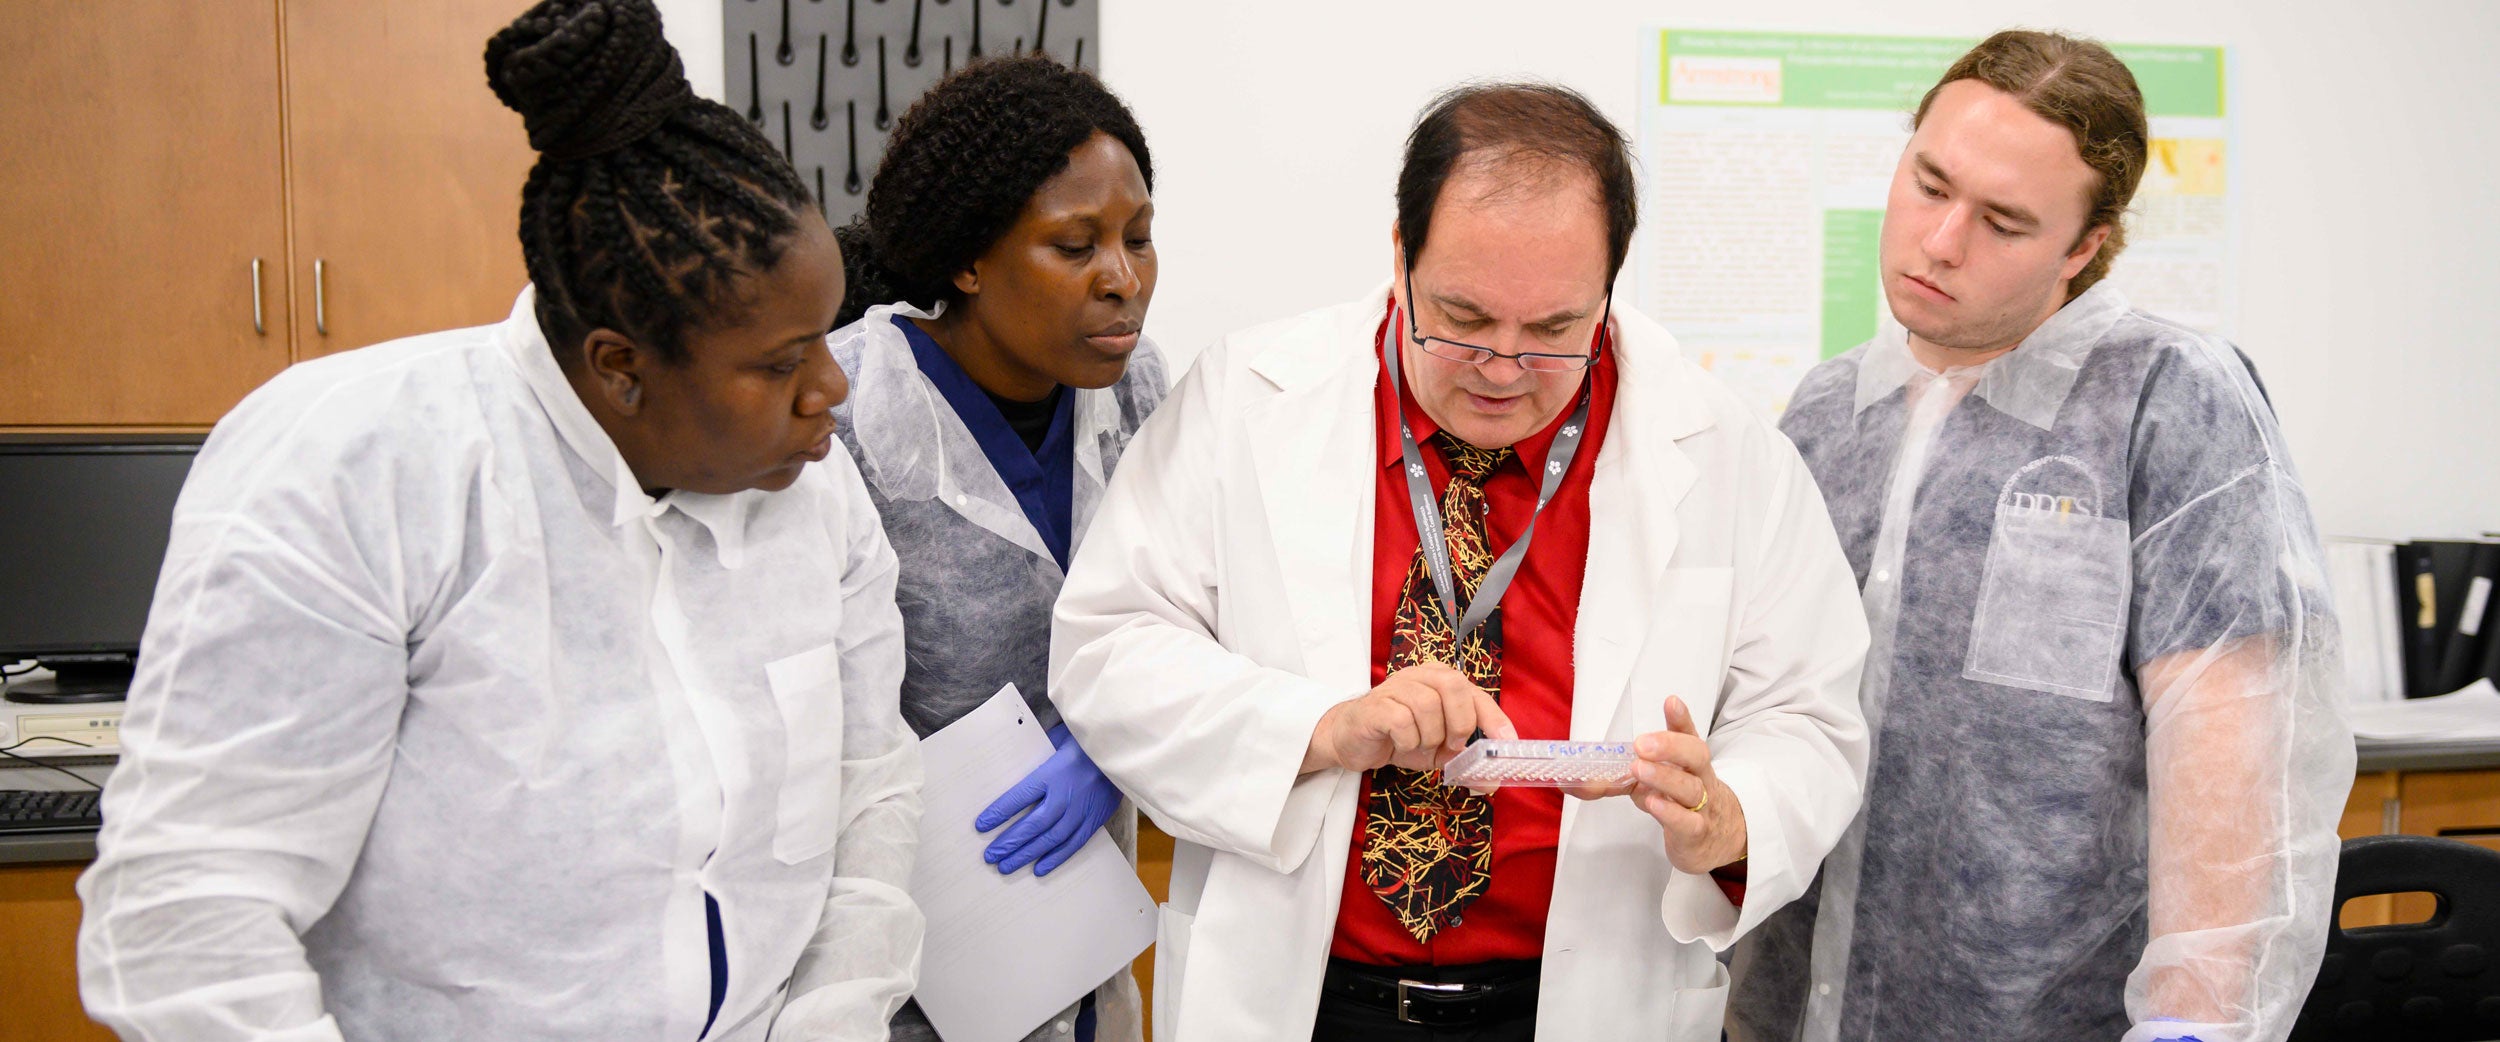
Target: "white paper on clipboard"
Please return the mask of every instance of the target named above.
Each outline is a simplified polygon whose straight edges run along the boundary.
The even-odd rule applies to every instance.
[[[916,1001],[945,1042],[1016,1042],[1112,977],[1154,941],[1154,904],[1131,863],[1103,829],[1048,877],[1036,877],[1029,866],[1004,876],[982,858],[983,849],[1013,823],[985,833],[974,832],[973,821],[989,804],[1048,758],[1054,748],[1013,684],[978,708],[922,741],[925,776],[919,850],[910,892],[928,921]]]

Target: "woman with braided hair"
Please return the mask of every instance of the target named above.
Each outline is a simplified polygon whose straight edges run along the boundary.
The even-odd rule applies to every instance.
[[[972,820],[925,820],[924,829],[994,832],[985,857],[999,872],[1049,874],[1105,827],[1122,848],[1133,848],[1134,814],[1061,723],[1046,688],[1051,610],[1069,561],[1129,438],[1166,392],[1161,355],[1139,332],[1156,282],[1150,154],[1129,110],[1093,77],[1039,55],[977,61],[934,86],[899,121],[871,186],[863,219],[840,231],[851,293],[832,347],[855,392],[836,412],[844,446],[856,457],[897,557],[906,649],[903,715],[924,736],[968,713],[1012,682],[1056,744],[1055,755]],[[1138,990],[1125,967],[1093,994],[1034,1028],[1033,1040],[1140,1038]],[[900,1042],[925,1042],[936,1037],[916,1004],[895,1020]]]
[[[855,466],[831,444],[846,381],[826,347],[846,285],[837,243],[799,180],[762,137],[725,107],[692,96],[650,0],[545,0],[491,40],[487,81],[523,118],[539,159],[521,192],[521,241],[531,282],[504,323],[411,338],[300,364],[253,394],[219,425],[200,453],[178,508],[94,867],[82,880],[81,988],[92,1015],[132,1039],[483,1040],[879,1039],[911,989],[923,925],[906,892],[918,816],[918,749],[896,706],[903,657],[893,558]]]

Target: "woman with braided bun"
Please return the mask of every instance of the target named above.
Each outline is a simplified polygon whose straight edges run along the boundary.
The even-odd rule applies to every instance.
[[[845,286],[837,243],[802,183],[762,137],[727,108],[692,96],[650,0],[546,0],[496,35],[486,49],[487,82],[523,119],[539,159],[521,192],[521,244],[531,282],[502,324],[420,336],[304,363],[262,387],[219,424],[199,455],[176,514],[94,868],[82,879],[81,981],[89,1011],[126,1038],[174,1040],[878,1040],[911,989],[923,924],[906,891],[919,811],[918,749],[896,706],[903,656],[893,557],[853,463],[830,449],[846,381],[826,348]]]
[[[1105,827],[1122,849],[1133,848],[1134,813],[1061,724],[1046,685],[1052,605],[1106,481],[1133,433],[1166,392],[1161,354],[1139,332],[1156,282],[1150,160],[1143,134],[1123,103],[1091,76],[1039,55],[976,61],[934,86],[900,119],[870,188],[863,218],[840,231],[851,293],[832,347],[855,392],[836,412],[844,445],[857,460],[897,556],[907,662],[902,687],[903,714],[922,736],[950,724],[1012,682],[1056,745],[1054,756],[971,820],[925,820],[923,829],[993,832],[984,857],[1001,872],[1050,873]],[[1140,1038],[1137,987],[1125,968],[1096,992],[1034,1028],[1033,1040]],[[907,1042],[936,1038],[917,1004],[896,1018],[895,1038]]]

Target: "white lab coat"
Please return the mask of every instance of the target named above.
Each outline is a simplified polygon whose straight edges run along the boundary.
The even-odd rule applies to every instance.
[[[1335,769],[1296,776],[1311,733],[1325,709],[1369,690],[1375,450],[1375,333],[1385,309],[1386,286],[1357,301],[1231,336],[1208,351],[1130,446],[1056,607],[1052,692],[1075,736],[1141,807],[1180,841],[1156,957],[1156,1038],[1169,1042],[1306,1038],[1312,1030],[1357,811],[1359,775]],[[1718,775],[1742,802],[1750,838],[1750,887],[1739,909],[1705,876],[1673,871],[1657,824],[1629,800],[1565,801],[1536,1026],[1541,1039],[1717,1039],[1728,979],[1713,954],[1801,892],[1858,807],[1867,740],[1855,693],[1867,635],[1854,584],[1812,479],[1784,438],[1681,355],[1663,328],[1617,306],[1619,391],[1590,489],[1591,550],[1578,618],[1570,737],[1623,739],[1663,728],[1663,699],[1681,694],[1711,742]]]
[[[704,1035],[711,977],[703,895],[718,898],[725,927],[730,988],[708,1039],[880,1039],[915,978],[923,923],[906,894],[918,816],[919,752],[895,705],[902,660],[893,557],[847,454],[809,468],[790,490],[650,499],[556,367],[525,292],[504,324],[421,336],[297,366],[252,395],[220,424],[201,452],[177,508],[93,867],[82,879],[81,987],[90,1012],[127,1038],[192,1041],[493,1039],[690,1042]]]

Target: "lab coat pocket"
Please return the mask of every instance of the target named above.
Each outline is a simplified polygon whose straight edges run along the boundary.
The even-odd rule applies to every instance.
[[[2048,479],[2030,478],[2045,491],[2015,491],[2018,485],[2050,463],[2082,471],[2081,463],[2051,456],[2023,468],[2001,494],[1972,626],[1965,672],[1966,679],[2096,701],[2111,701],[2124,640],[2131,573],[2129,528],[2123,520],[2099,515],[2104,504],[2096,480],[2062,495]]]
[[[1675,991],[1675,1005],[1672,1015],[1672,1030],[1664,1037],[1679,1042],[1720,1038],[1731,989],[1731,978],[1726,967],[1714,960],[1710,963],[1712,975],[1710,984],[1702,987],[1680,988]]]
[[[1153,978],[1152,1013],[1152,1036],[1156,1038],[1175,1038],[1180,1020],[1179,1000],[1187,956],[1187,949],[1194,916],[1176,909],[1171,903],[1159,905]]]
[[[779,795],[773,853],[783,863],[798,864],[829,853],[837,841],[841,819],[839,804],[843,714],[839,647],[831,643],[766,665],[767,677],[784,726],[785,770]]]

